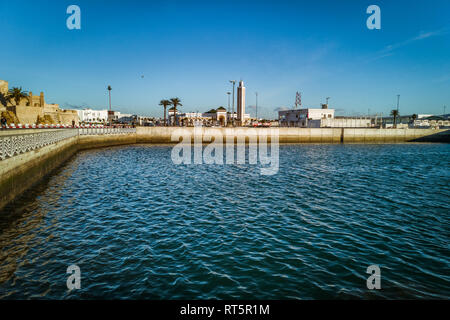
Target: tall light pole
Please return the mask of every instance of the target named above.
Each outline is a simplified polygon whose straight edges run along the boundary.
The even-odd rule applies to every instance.
[[[235,97],[235,86],[236,80],[231,80],[228,82],[232,83],[233,87],[233,89],[232,94],[233,92],[232,99],[233,99],[232,102],[232,125],[234,128],[234,113]]]
[[[228,91],[227,93],[228,99],[228,108],[227,110],[228,114],[228,118],[226,119],[227,123],[227,127],[228,126],[230,122],[229,123],[230,119],[231,112],[230,107],[230,96],[231,92]]]
[[[444,115],[445,116],[446,109],[446,105],[443,106],[444,112],[443,116]]]
[[[329,97],[326,98],[326,104],[328,108],[328,100],[331,98]]]
[[[399,106],[400,94],[398,94],[397,97],[397,116],[399,119],[401,124],[401,120],[399,114]],[[396,129],[397,127],[397,122],[396,120],[395,127]]]
[[[112,89],[110,85],[109,84],[107,88],[109,95],[109,111],[111,111],[111,91]]]
[[[258,123],[258,94],[259,93],[255,92],[256,98],[256,120]]]
[[[108,116],[110,125],[112,124],[112,118],[111,101],[111,91],[112,89],[110,85],[109,84],[107,88],[109,95],[109,114],[108,112],[109,118]]]

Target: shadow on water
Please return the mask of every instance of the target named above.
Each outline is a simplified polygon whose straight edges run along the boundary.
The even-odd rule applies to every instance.
[[[56,168],[48,175],[13,201],[0,210],[0,284],[10,280],[16,270],[26,262],[22,260],[31,249],[42,244],[45,239],[35,236],[39,234],[51,229],[53,225],[45,225],[44,221],[48,210],[40,199],[45,198],[48,202],[57,203],[62,193],[65,181],[71,176],[76,167],[74,164],[77,160],[77,157],[72,157]],[[57,220],[51,220],[52,224],[57,223]]]
[[[450,129],[445,131],[433,134],[419,138],[411,140],[413,142],[435,142],[450,143]]]
[[[71,176],[76,169],[76,163],[79,163],[81,159],[87,155],[101,152],[105,150],[126,148],[130,146],[113,146],[94,149],[82,150],[56,168],[41,180],[0,210],[0,235],[2,234],[12,226],[16,225],[18,221],[26,219],[30,213],[35,213],[35,210],[39,209],[37,200],[51,187],[58,186],[62,187],[66,179]],[[59,191],[61,188],[55,190],[53,187],[53,191]]]
[[[13,225],[17,225],[17,221],[26,219],[28,214],[39,208],[33,205],[38,205],[38,199],[48,190],[50,185],[56,178],[59,186],[68,176],[67,172],[67,168],[71,168],[70,163],[76,160],[72,158],[60,166],[36,184],[15,199],[0,210],[0,235],[2,234]]]
[[[66,181],[71,177],[85,157],[104,152],[105,150],[125,148],[128,146],[116,146],[110,147],[95,149],[81,151],[63,163],[31,188],[27,190],[13,201],[0,210],[0,285],[6,282],[12,278],[17,269],[25,263],[24,258],[30,250],[39,245],[44,245],[45,238],[36,235],[49,232],[48,237],[53,237],[51,230],[55,228],[58,221],[57,216],[50,220],[51,224],[46,224],[45,218],[49,210],[58,209],[60,197],[63,195]]]

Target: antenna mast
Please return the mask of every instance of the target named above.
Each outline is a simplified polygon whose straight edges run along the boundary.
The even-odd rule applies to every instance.
[[[297,91],[296,93],[295,104],[295,109],[296,109],[300,106],[301,108],[301,93]]]

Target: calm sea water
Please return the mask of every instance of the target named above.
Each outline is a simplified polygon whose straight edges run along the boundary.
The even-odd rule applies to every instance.
[[[80,153],[54,174],[0,213],[0,297],[6,299],[22,298],[83,299],[100,298],[193,299],[221,298],[280,299],[370,298],[450,298],[449,246],[450,226],[450,144],[413,144],[405,145],[280,145],[280,171],[274,176],[262,176],[257,165],[174,165],[170,157],[171,147],[142,145],[93,150]],[[81,268],[81,289],[68,292],[66,268],[74,263]],[[381,290],[368,290],[366,268],[374,263],[381,267]]]

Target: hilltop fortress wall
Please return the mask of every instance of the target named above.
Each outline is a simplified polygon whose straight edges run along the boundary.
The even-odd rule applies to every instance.
[[[33,93],[29,92],[27,97],[23,98],[17,104],[14,100],[9,102],[6,107],[1,106],[0,112],[5,111],[13,112],[16,116],[20,124],[35,124],[39,123],[56,124],[62,124],[71,125],[73,121],[77,124],[79,124],[79,119],[76,110],[64,110],[60,109],[58,104],[49,104],[45,102],[44,93],[40,92],[39,96],[33,95]],[[8,82],[4,80],[0,80],[0,93],[4,94],[8,94]]]

